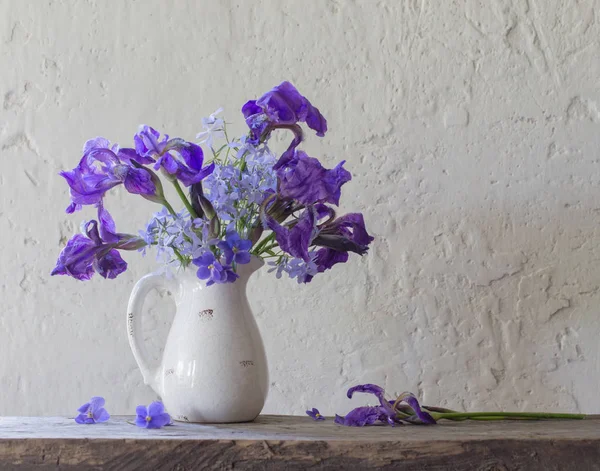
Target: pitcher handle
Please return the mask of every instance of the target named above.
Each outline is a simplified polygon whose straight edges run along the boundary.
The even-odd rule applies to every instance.
[[[161,382],[159,381],[160,371],[159,366],[151,367],[148,361],[149,356],[142,337],[142,311],[145,299],[149,292],[154,289],[165,288],[172,290],[176,287],[174,280],[168,279],[164,274],[152,273],[141,278],[134,287],[131,293],[128,305],[127,316],[127,331],[129,344],[137,364],[142,374],[143,378],[145,384],[150,386],[158,395],[162,397]]]

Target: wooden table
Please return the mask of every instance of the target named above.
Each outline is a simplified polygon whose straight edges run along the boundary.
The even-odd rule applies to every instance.
[[[600,470],[600,419],[577,421],[446,422],[433,426],[413,426],[349,428],[335,425],[331,420],[316,422],[307,417],[277,416],[262,416],[253,423],[222,425],[204,425],[180,423],[157,430],[140,429],[128,423],[129,417],[112,417],[108,423],[82,426],[67,418],[9,417],[0,418],[0,470],[21,469],[69,469],[78,470],[101,469],[133,470],[266,469],[297,470],[311,468],[322,470],[346,469],[455,470]]]

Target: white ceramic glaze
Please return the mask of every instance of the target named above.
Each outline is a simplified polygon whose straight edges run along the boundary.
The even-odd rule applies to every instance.
[[[128,305],[127,328],[130,346],[146,383],[161,397],[166,409],[175,420],[192,422],[217,423],[243,422],[252,420],[262,411],[268,390],[268,372],[263,343],[253,315],[247,302],[246,287],[250,275],[264,264],[254,256],[250,264],[238,266],[239,279],[235,283],[217,284],[206,288],[205,283],[196,278],[195,270],[189,269],[172,278],[162,274],[150,274],[140,279],[133,289]],[[141,333],[141,317],[144,299],[149,291],[160,287],[167,288],[173,295],[177,308],[175,317],[168,336],[161,364],[157,367],[150,366]]]

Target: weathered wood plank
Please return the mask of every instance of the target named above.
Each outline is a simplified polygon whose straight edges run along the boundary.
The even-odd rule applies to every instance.
[[[306,417],[261,416],[257,421],[248,424],[206,425],[180,423],[158,430],[143,430],[127,423],[132,418],[114,417],[106,424],[79,425],[65,418],[0,417],[0,469],[73,469],[82,470],[115,469],[119,470],[272,469],[300,470],[313,467],[322,470],[372,468],[402,470],[470,469],[483,470],[600,470],[600,420],[532,422],[528,421],[443,423],[437,426],[414,426],[354,428],[339,427],[330,422],[315,422]]]

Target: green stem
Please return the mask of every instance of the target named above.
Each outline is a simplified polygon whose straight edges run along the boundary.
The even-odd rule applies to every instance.
[[[168,210],[171,215],[176,216],[176,213],[171,205],[165,199],[162,203],[164,207]]]
[[[442,419],[447,419],[451,420],[456,419],[474,419],[485,420],[486,418],[495,419],[577,419],[579,420],[587,418],[585,414],[552,413],[529,413],[525,412],[521,413],[517,412],[467,412],[463,413],[459,412],[455,413],[441,413],[431,412],[432,417],[437,420]]]
[[[272,232],[270,234],[257,244],[254,248],[253,253],[256,255],[260,255],[260,252],[264,246],[275,238],[275,234],[276,233]]]
[[[279,247],[279,243],[275,243],[265,247],[262,247],[259,254],[257,255],[260,255],[273,249]]]
[[[193,208],[190,203],[182,189],[177,180],[173,180],[172,182],[180,198],[184,204],[186,208],[190,214],[190,216],[194,219],[198,218],[198,216]]]
[[[178,259],[182,267],[185,268],[187,264],[186,260],[185,260],[176,248],[172,247],[174,253]]]

